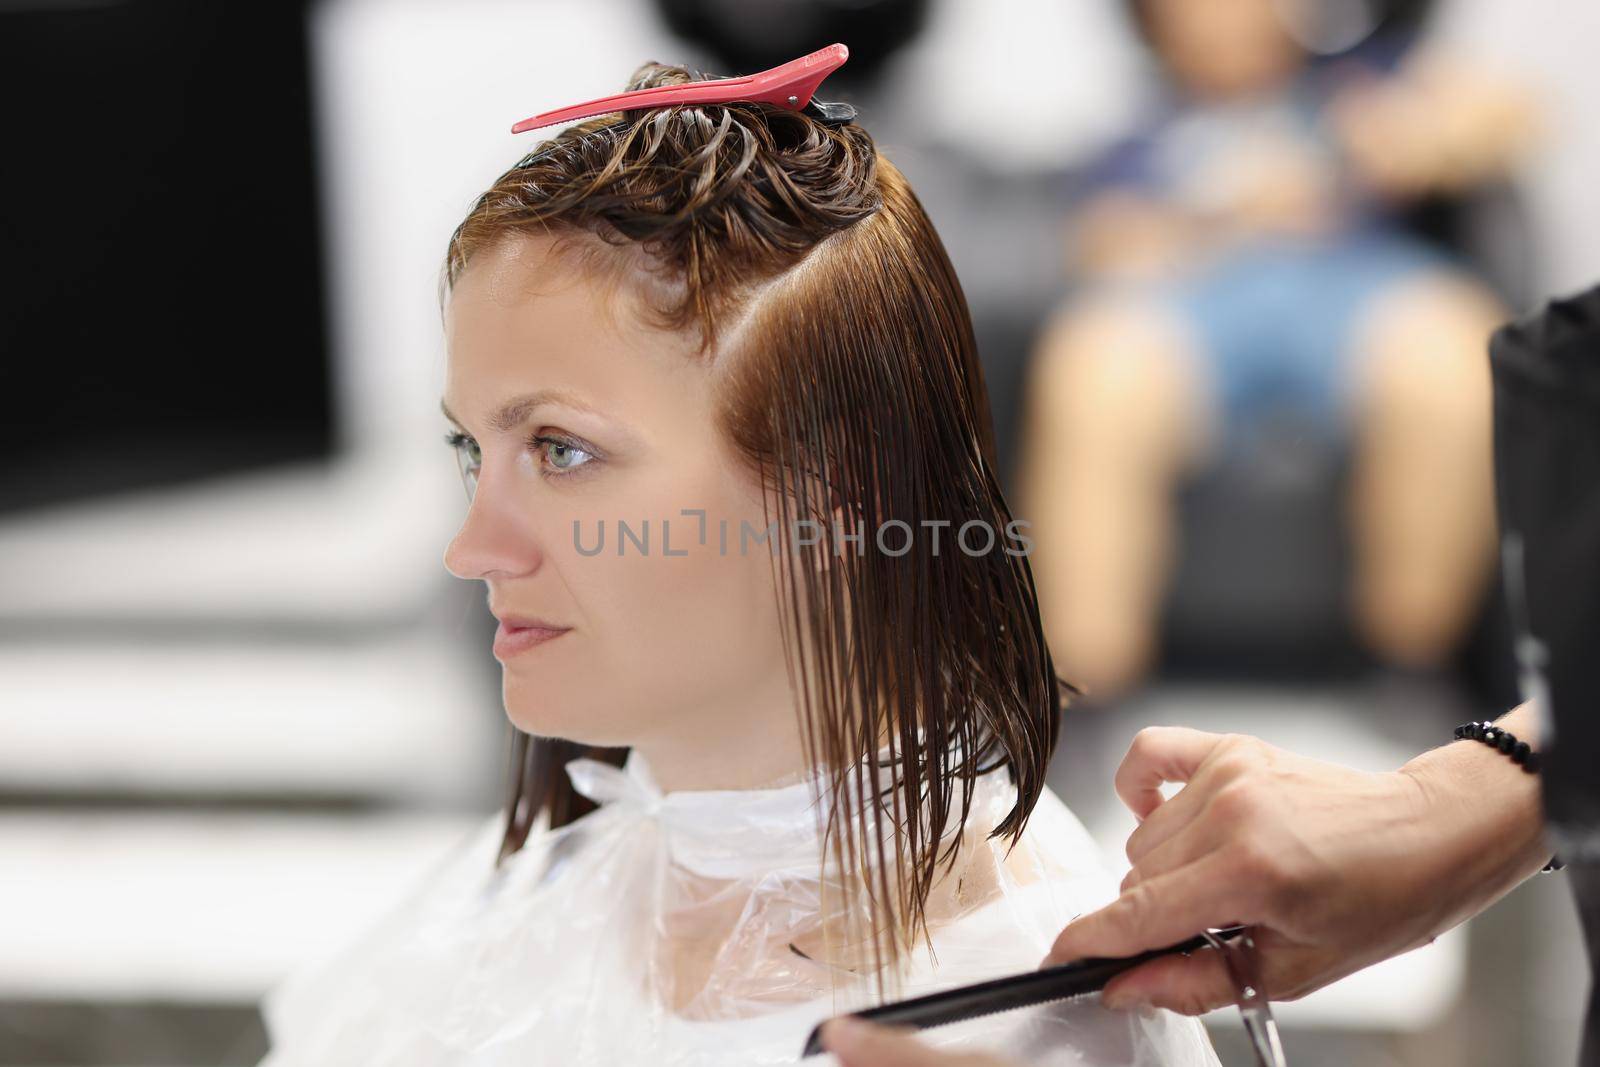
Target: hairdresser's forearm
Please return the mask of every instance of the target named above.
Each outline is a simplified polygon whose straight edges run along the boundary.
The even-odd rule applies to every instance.
[[[1424,881],[1447,889],[1453,906],[1440,917],[1441,932],[1483,910],[1542,868],[1552,855],[1545,841],[1539,775],[1528,773],[1503,754],[1482,743],[1465,741],[1431,749],[1408,762],[1401,770],[1416,781],[1432,814],[1429,821],[1440,829],[1438,849],[1426,861],[1435,873]],[[1524,703],[1496,722],[1538,751],[1541,745],[1533,706]]]

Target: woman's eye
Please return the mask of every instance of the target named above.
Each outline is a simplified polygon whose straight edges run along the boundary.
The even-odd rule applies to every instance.
[[[552,437],[542,436],[535,438],[535,443],[544,448],[547,460],[552,470],[566,473],[584,465],[594,458],[593,454],[568,441]]]
[[[593,453],[566,439],[542,435],[534,437],[530,443],[536,452],[543,452],[542,460],[547,471],[558,476],[565,475],[587,464],[596,457]],[[469,435],[459,432],[451,432],[444,435],[445,442],[454,452],[469,501],[474,497],[481,470],[482,452],[479,443]]]
[[[444,439],[454,452],[465,489],[470,501],[475,491],[481,465],[481,450],[476,440],[465,434],[457,432],[444,434]]]

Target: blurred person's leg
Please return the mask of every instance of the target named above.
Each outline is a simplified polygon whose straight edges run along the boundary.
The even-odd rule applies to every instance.
[[[1374,652],[1390,663],[1411,667],[1436,666],[1449,654],[1471,621],[1492,571],[1494,540],[1488,335],[1505,315],[1498,302],[1477,285],[1455,275],[1431,271],[1394,286],[1371,302],[1353,333],[1352,401],[1356,438],[1350,506],[1357,567],[1352,599],[1357,627]]]
[[[1057,312],[1041,338],[1030,367],[1019,483],[1019,517],[1029,520],[1034,544],[1030,557],[1039,591],[1043,624],[1059,671],[1096,701],[1111,698],[1135,684],[1150,665],[1155,648],[1159,611],[1174,548],[1176,483],[1203,451],[1210,432],[1195,345],[1181,320],[1157,302],[1107,297],[1070,305]]]

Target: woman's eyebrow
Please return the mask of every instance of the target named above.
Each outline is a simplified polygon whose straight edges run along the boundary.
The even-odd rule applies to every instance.
[[[489,419],[489,427],[497,433],[507,433],[517,428],[532,411],[543,405],[556,404],[593,415],[612,423],[610,418],[571,392],[557,388],[549,388],[514,397],[505,402]],[[460,426],[466,425],[451,412],[446,402],[441,398],[440,411],[451,421]]]

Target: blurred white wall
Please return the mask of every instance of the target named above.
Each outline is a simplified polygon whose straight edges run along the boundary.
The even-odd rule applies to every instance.
[[[1449,0],[1441,3],[1435,27],[1438,42],[1477,58],[1488,69],[1516,78],[1533,92],[1543,112],[1543,139],[1520,173],[1528,198],[1539,254],[1534,291],[1552,295],[1600,283],[1600,211],[1596,211],[1596,189],[1600,187],[1600,123],[1595,120],[1595,107],[1600,100],[1600,5],[1590,0],[1531,0],[1516,4],[1495,0]]]

